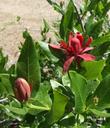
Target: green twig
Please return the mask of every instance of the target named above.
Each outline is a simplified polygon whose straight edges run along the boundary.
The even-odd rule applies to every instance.
[[[85,31],[81,18],[76,6],[75,5],[74,3],[75,10],[77,14],[77,17],[80,23],[83,33],[85,33]]]

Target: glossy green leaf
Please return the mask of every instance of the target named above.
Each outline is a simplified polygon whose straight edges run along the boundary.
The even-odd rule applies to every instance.
[[[52,0],[47,0],[50,5],[52,5]]]
[[[15,101],[13,98],[13,102],[12,100],[7,106],[6,104],[5,109],[7,109],[9,114],[10,111],[12,114],[19,115],[23,115],[23,116],[28,112],[28,108],[24,106],[21,106],[21,103],[19,102],[15,99]]]
[[[75,116],[72,112],[70,113],[64,117],[64,118],[59,121],[59,124],[62,126],[67,127],[71,127],[75,125]]]
[[[4,107],[6,108],[13,113],[19,115],[23,115],[23,116],[28,112],[28,108],[25,107],[21,108],[11,106],[7,105]]]
[[[105,118],[110,117],[110,113],[108,113],[105,111],[103,111],[95,109],[89,109],[92,113],[99,117],[107,117]]]
[[[41,41],[40,41],[38,42],[40,47],[44,52],[45,55],[50,59],[55,62],[59,61],[58,60],[55,56],[54,57],[50,50],[48,45],[49,44]]]
[[[105,108],[110,108],[110,74],[108,75],[102,80],[100,84],[97,88],[94,94],[93,100],[95,98],[97,98],[97,102],[96,107],[99,107],[104,109]]]
[[[98,38],[94,40],[93,39],[92,46],[97,46],[109,41],[110,41],[110,33],[107,34]]]
[[[102,59],[104,57],[104,53],[105,55],[108,50],[109,50],[110,42],[106,42],[96,47],[92,52],[92,54],[96,56],[98,59]]]
[[[88,88],[88,92],[91,94],[93,94],[100,83],[101,82],[97,79],[98,80],[87,80]]]
[[[36,92],[39,87],[39,86],[41,79],[40,67],[39,62],[39,56],[38,49],[36,49],[34,42],[32,39],[32,38],[26,30],[23,34],[23,35],[25,39],[25,41],[22,49],[21,52],[20,56],[17,63],[17,73],[18,77],[22,77],[26,79],[29,83],[30,84],[31,84],[33,88],[33,92],[34,91]]]
[[[85,111],[86,105],[86,101],[88,94],[88,88],[86,79],[82,76],[76,72],[74,71],[70,71],[69,74],[71,83],[71,87],[73,94],[74,92],[75,98],[75,109],[77,113],[80,113]]]
[[[29,108],[29,113],[33,114],[34,115],[35,115],[40,112],[43,111],[47,110],[48,112],[51,108],[52,102],[48,93],[50,88],[49,86],[45,85],[41,85],[38,92],[37,93],[34,99],[31,100],[33,101],[28,102],[27,105]]]
[[[50,82],[53,90],[54,89],[55,89],[59,87],[59,86],[63,86],[63,85],[54,80],[50,80]]]
[[[93,37],[93,39],[97,38],[101,32],[102,29],[103,19],[101,19],[98,21],[94,20],[94,16],[90,16],[89,18],[88,16],[88,19],[85,25],[86,33],[88,35]]]
[[[100,76],[101,76],[101,73],[105,65],[105,61],[104,60],[100,60],[98,61],[94,61],[86,62],[82,62],[81,66],[83,69],[82,73],[86,78],[91,80],[96,79]]]
[[[72,128],[87,128],[87,125],[79,125],[81,124],[75,126]]]
[[[43,28],[42,26],[41,31],[42,41],[45,41],[47,38],[47,33],[48,33],[50,28],[49,25],[45,19],[43,19]]]
[[[6,72],[6,65],[8,60],[8,56],[4,56],[1,48],[0,49],[0,73]]]
[[[60,35],[62,39],[65,39],[65,36],[67,39],[68,33],[68,32],[72,30],[73,24],[73,15],[74,9],[74,5],[72,0],[70,0],[69,4],[68,5],[67,10],[63,16],[62,17],[61,23],[60,26]]]
[[[64,13],[64,12],[61,6],[55,1],[51,0],[47,0],[49,4],[53,6],[54,10],[55,10],[59,13],[63,15]]]
[[[61,118],[64,114],[66,105],[68,101],[68,97],[63,94],[57,90],[53,90],[53,98],[54,98],[51,110],[49,114],[48,121],[49,125],[50,125],[56,122],[60,119],[61,119]]]
[[[49,32],[49,28],[50,28],[46,20],[44,19],[43,18],[44,30],[43,28],[43,33],[41,33],[41,34]]]
[[[13,90],[12,86],[10,82],[10,78],[9,74],[1,73],[0,76],[0,95],[6,94],[4,95],[8,94],[9,95],[13,94]]]
[[[66,86],[70,87],[70,80],[68,74],[69,73],[67,73],[63,75],[62,78],[62,82],[64,86]]]
[[[110,74],[110,54],[108,54],[108,56],[106,60],[106,63],[104,69],[102,73],[103,77],[108,76],[106,75]]]
[[[7,116],[12,118],[16,118],[16,117],[15,113],[11,113],[13,112],[9,110],[6,105],[0,104],[0,110],[6,112],[6,114]]]
[[[99,1],[100,0],[96,0],[94,1],[92,0],[89,5],[88,7],[88,11],[89,9],[90,11],[95,8]]]

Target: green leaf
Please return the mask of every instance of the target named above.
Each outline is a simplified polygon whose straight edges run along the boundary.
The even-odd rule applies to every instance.
[[[97,98],[97,102],[96,107],[103,108],[103,109],[106,108],[110,108],[110,74],[108,75],[102,80],[100,84],[97,88],[94,94],[94,97],[93,98],[97,97],[95,98]]]
[[[64,13],[64,11],[60,5],[56,3],[53,3],[53,6],[54,10],[55,10],[59,13],[63,15]]]
[[[107,117],[105,118],[110,117],[110,113],[105,112],[107,111],[102,111],[95,109],[89,109],[92,113],[99,117]]]
[[[64,127],[68,127],[67,128],[71,126],[74,126],[75,124],[76,119],[75,121],[75,116],[72,112],[70,113],[64,117],[64,118],[59,121],[59,124]]]
[[[105,3],[105,7],[103,13],[103,15],[107,16],[106,15],[107,13],[110,9],[110,2],[106,3],[108,4]]]
[[[51,104],[52,104],[50,97],[48,93],[49,93],[50,87],[51,86],[47,85],[43,84],[45,85],[41,85],[37,94],[35,98],[38,102],[44,106],[49,109],[51,108]]]
[[[54,0],[47,0],[49,4],[53,6],[54,10],[58,11],[57,12],[62,14],[63,16],[64,12],[62,8],[58,3],[57,5],[57,2],[52,1]]]
[[[103,19],[101,19],[98,21],[94,20],[94,16],[93,15],[89,17],[88,18],[88,19],[85,25],[86,33],[88,35],[93,37],[93,39],[98,37],[98,36],[100,33],[102,29]]]
[[[92,46],[97,46],[109,41],[110,41],[110,33],[107,34],[98,38],[94,40],[93,39]]]
[[[21,115],[25,116],[24,115],[28,112],[28,108],[24,106],[22,107],[20,102],[17,102],[19,101],[12,99],[14,100],[7,105],[5,105],[5,109],[7,109],[9,114],[10,111],[12,114],[15,114],[20,116]],[[10,114],[10,116],[11,116],[11,115]]]
[[[7,107],[6,105],[0,104],[0,110],[4,111],[8,117],[15,118],[16,118],[16,117],[15,113],[10,112],[10,111]]]
[[[31,99],[33,100],[28,103],[27,102],[27,106],[31,109],[29,109],[29,113],[33,114],[34,115],[35,115],[40,112],[43,111],[47,110],[48,112],[51,108],[52,102],[48,93],[50,89],[50,87],[46,85],[41,85],[38,92],[37,93],[35,97],[36,98]]]
[[[68,74],[67,73],[63,75],[62,78],[62,82],[64,86],[66,86],[70,87],[70,80]]]
[[[72,128],[87,128],[87,125],[82,125],[84,124],[80,125],[77,125]]]
[[[51,6],[53,2],[52,1],[52,0],[47,0],[47,1]]]
[[[110,74],[110,54],[108,54],[108,56],[106,60],[106,64],[102,73],[103,77],[108,76],[106,75]]]
[[[88,88],[86,79],[82,76],[76,72],[74,71],[70,71],[69,73],[71,84],[72,92],[74,93],[75,97],[75,109],[77,113],[80,113],[85,111],[86,105],[86,99],[89,93],[88,92]]]
[[[23,35],[25,39],[25,40],[20,56],[17,63],[17,73],[18,77],[22,77],[26,79],[29,83],[30,84],[32,85],[34,93],[35,92],[36,92],[39,87],[39,86],[41,79],[40,67],[39,62],[39,56],[38,49],[36,49],[35,45],[32,39],[32,38],[26,30],[23,34]]]
[[[48,33],[50,28],[46,20],[44,18],[43,21],[43,26],[41,30],[42,40],[45,41],[47,37],[47,33]]]
[[[54,98],[51,110],[49,114],[48,121],[49,125],[50,125],[56,122],[60,119],[61,119],[61,118],[64,114],[66,105],[68,101],[68,97],[64,95],[60,92],[57,90],[53,90],[53,100]]]
[[[50,82],[53,90],[54,89],[55,89],[59,87],[59,86],[63,86],[63,85],[54,80],[50,80]]]
[[[98,59],[102,59],[103,58],[105,53],[109,50],[110,42],[106,42],[96,47],[91,53],[96,56],[97,56]]]
[[[5,57],[2,52],[2,49],[0,49],[0,73],[6,72],[6,67],[5,67],[7,63],[8,59],[8,56]]]
[[[93,94],[100,83],[100,81],[98,80],[87,80],[88,88],[88,92],[91,94]]]
[[[49,26],[46,20],[44,19],[43,18],[44,30],[43,28],[43,33],[41,34],[49,32],[50,27]]]
[[[86,78],[91,80],[96,79],[100,76],[101,76],[101,73],[105,65],[105,61],[104,60],[100,60],[98,61],[94,61],[86,62],[82,62],[81,66],[84,70],[83,69],[82,73]]]
[[[59,61],[58,60],[51,52],[49,48],[47,43],[40,41],[38,42],[40,47],[44,52],[46,56],[50,59],[55,62]]]
[[[88,7],[88,11],[89,9],[90,11],[95,8],[99,1],[100,0],[93,0],[95,1],[92,0],[89,5]]]
[[[60,35],[62,39],[65,39],[65,36],[67,39],[68,33],[68,32],[72,30],[73,24],[73,15],[74,9],[74,5],[72,0],[70,0],[69,4],[68,5],[67,10],[63,16],[62,17],[61,23],[60,26]]]
[[[13,113],[19,115],[23,115],[23,116],[28,112],[28,108],[25,107],[21,108],[11,106],[7,105],[4,107],[6,108]]]
[[[10,82],[10,78],[9,74],[7,74],[1,73],[0,76],[0,95],[8,94],[7,95],[13,94],[13,91],[12,86]]]

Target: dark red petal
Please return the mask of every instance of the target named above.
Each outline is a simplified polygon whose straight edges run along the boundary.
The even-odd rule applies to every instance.
[[[60,45],[49,44],[49,48],[52,54],[58,58],[61,58],[67,54],[67,49],[64,49],[60,47]]]
[[[68,47],[67,43],[63,41],[60,42],[60,47],[64,49],[67,49]]]
[[[76,54],[80,52],[82,48],[81,44],[79,39],[75,37],[73,37],[71,43],[71,47],[73,47],[75,49],[76,53]]]
[[[79,57],[86,61],[91,61],[96,59],[96,57],[90,54],[85,53],[85,54],[78,55],[78,57]]]
[[[17,78],[17,80],[15,82],[15,86],[14,87],[15,91],[15,95],[18,100],[21,101],[25,101],[30,97],[31,93],[30,87],[28,83],[25,79],[21,78]]]
[[[26,99],[26,94],[29,94],[27,95],[29,99],[30,96],[31,94],[30,86],[26,80],[21,78],[22,86],[24,88],[25,92],[25,97]]]
[[[70,47],[72,39],[74,37],[73,32],[70,32],[69,35],[69,41],[68,42]]]
[[[76,32],[76,37],[80,40],[81,46],[83,43],[84,39],[83,35],[78,32],[77,34]]]
[[[93,47],[87,47],[81,52],[83,53],[89,51],[93,49]]]
[[[25,89],[22,85],[22,82],[20,85],[15,87],[17,89],[17,93],[19,94],[17,94],[21,101],[25,100],[26,93]]]
[[[68,71],[71,64],[74,59],[74,56],[72,56],[72,57],[66,60],[63,66],[63,71],[66,72]]]
[[[16,99],[20,101],[21,102],[23,102],[24,98],[22,98],[22,94],[21,96],[16,88],[14,88],[14,92]]]
[[[85,45],[85,47],[91,46],[89,45],[92,43],[93,39],[91,36],[87,41]]]

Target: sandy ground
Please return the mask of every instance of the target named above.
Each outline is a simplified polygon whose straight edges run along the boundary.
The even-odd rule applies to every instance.
[[[47,20],[50,23],[56,19],[59,15],[56,11],[55,12],[51,6],[50,6],[46,0],[0,0],[0,46],[9,57],[9,64],[11,64],[15,62],[18,56],[18,46],[22,40],[22,32],[27,28],[31,33],[34,38],[39,39],[40,39],[40,29],[42,25],[42,22],[43,18]],[[18,15],[22,19],[18,22],[17,23],[17,19]],[[61,0],[57,0],[59,1]]]

